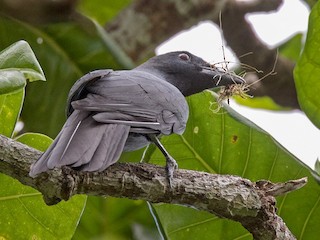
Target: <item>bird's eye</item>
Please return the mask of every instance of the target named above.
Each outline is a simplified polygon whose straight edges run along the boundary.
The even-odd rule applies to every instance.
[[[180,55],[179,53],[179,57],[181,60],[188,61],[190,60],[190,56],[189,55],[185,53],[181,53]]]

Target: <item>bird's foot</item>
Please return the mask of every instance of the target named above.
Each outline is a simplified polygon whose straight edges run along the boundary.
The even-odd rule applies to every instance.
[[[175,161],[170,155],[166,157],[166,166],[167,178],[170,188],[172,189],[173,174],[174,172],[178,167],[178,165],[176,161]]]

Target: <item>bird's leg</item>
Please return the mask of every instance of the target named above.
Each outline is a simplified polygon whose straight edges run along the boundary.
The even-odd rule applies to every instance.
[[[178,166],[178,165],[174,158],[170,155],[161,143],[157,136],[150,134],[148,136],[150,140],[151,141],[156,145],[165,157],[166,159],[166,167],[167,177],[170,188],[172,188],[173,174],[176,168],[177,170]]]

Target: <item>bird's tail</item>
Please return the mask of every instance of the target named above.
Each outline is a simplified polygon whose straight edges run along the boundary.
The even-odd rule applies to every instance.
[[[130,126],[115,124],[109,124],[99,123],[95,121],[90,113],[86,112],[75,110],[69,117],[62,129],[52,144],[42,156],[31,167],[29,175],[33,177],[40,173],[56,167],[69,166],[79,169],[82,171],[102,171],[118,160],[122,152],[130,130]]]

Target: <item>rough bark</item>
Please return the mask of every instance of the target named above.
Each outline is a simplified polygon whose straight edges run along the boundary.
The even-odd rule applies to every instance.
[[[299,188],[306,184],[306,178],[283,183],[273,183],[266,181],[259,181],[254,183],[246,179],[237,176],[212,174],[188,170],[176,170],[172,187],[168,185],[164,168],[149,164],[117,163],[100,173],[86,173],[75,171],[67,167],[52,170],[41,174],[35,178],[31,178],[28,174],[31,164],[39,158],[41,152],[6,137],[0,135],[0,172],[15,178],[24,184],[32,187],[42,192],[45,202],[50,205],[55,204],[62,200],[67,200],[74,195],[79,194],[102,196],[124,197],[132,199],[140,199],[155,203],[166,203],[183,205],[210,212],[218,216],[240,222],[256,239],[296,239],[276,212],[274,196],[281,195]]]

